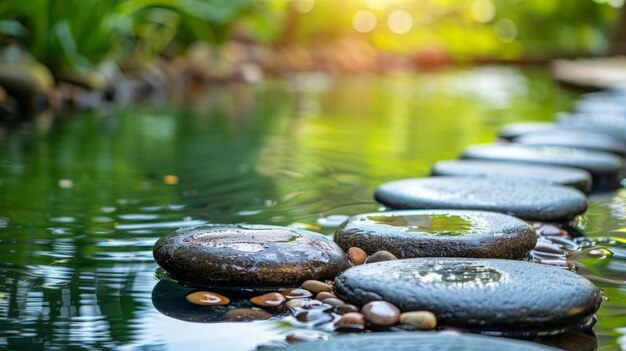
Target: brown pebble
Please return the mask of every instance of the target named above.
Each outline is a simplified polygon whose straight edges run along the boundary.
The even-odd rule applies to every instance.
[[[410,312],[402,313],[399,318],[399,323],[407,325],[412,325],[416,327],[421,330],[432,330],[436,327],[437,323],[436,316],[432,313],[428,311],[414,311]]]
[[[318,293],[315,298],[316,299],[320,301],[323,301],[324,299],[331,298],[336,298],[336,295],[333,294],[329,292],[324,291],[319,293]]]
[[[301,299],[295,299],[287,301],[286,306],[291,308],[312,309],[318,309],[325,310],[332,309],[332,306],[325,304],[318,300],[306,298]]]
[[[564,254],[564,252],[562,248],[557,245],[552,243],[548,241],[540,240],[542,241],[537,241],[537,243],[533,250],[546,253],[557,254]]]
[[[313,293],[313,294],[317,294],[321,292],[329,292],[332,290],[332,286],[329,284],[320,281],[314,280],[307,280],[302,284],[301,288],[309,291]]]
[[[280,293],[288,299],[311,298],[313,295],[310,291],[300,288],[293,288],[289,289],[280,292]]]
[[[538,235],[543,236],[558,236],[567,237],[569,236],[568,232],[562,229],[555,225],[542,223],[534,223],[533,227]]]
[[[334,307],[334,312],[341,315],[352,312],[358,312],[361,310],[356,306],[351,304],[347,304],[347,303],[342,305]]]
[[[365,317],[367,321],[373,324],[381,326],[390,326],[396,324],[400,315],[400,311],[397,307],[390,303],[383,301],[373,301],[366,304],[362,307],[361,312]]]
[[[310,326],[318,326],[332,321],[334,318],[331,313],[327,313],[324,311],[313,309],[311,310],[301,310],[294,314],[294,317],[298,322],[306,324]]]
[[[229,321],[238,322],[249,322],[259,320],[266,320],[272,317],[272,315],[265,311],[261,310],[244,308],[236,309],[227,312],[224,316],[225,320]]]
[[[386,261],[393,260],[397,260],[397,257],[391,253],[387,251],[383,250],[376,252],[370,256],[369,257],[366,261],[366,263],[372,263]]]
[[[283,303],[286,299],[286,297],[279,293],[275,292],[271,292],[266,294],[254,297],[250,299],[250,302],[256,306],[263,307],[274,307],[278,306]]]
[[[325,338],[324,334],[312,332],[313,331],[296,331],[286,335],[286,341],[290,343],[309,342],[319,340],[324,340]]]
[[[347,304],[342,300],[337,298],[328,298],[322,301],[322,302],[326,304],[328,304],[334,307],[335,307]]]
[[[367,253],[363,250],[361,248],[355,247],[350,247],[347,252],[349,260],[355,265],[360,265],[364,264],[367,259]]]
[[[191,303],[199,305],[207,306],[226,305],[230,303],[230,300],[226,297],[222,295],[216,293],[205,291],[198,291],[191,293],[186,296],[186,300]]]
[[[350,312],[343,315],[335,324],[335,329],[342,331],[359,331],[363,330],[366,322],[365,318],[363,314],[354,312]]]

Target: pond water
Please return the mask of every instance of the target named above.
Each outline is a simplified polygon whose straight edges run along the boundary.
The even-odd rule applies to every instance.
[[[154,307],[152,297],[159,279],[151,248],[159,237],[180,227],[211,223],[242,223],[288,225],[329,234],[347,216],[379,209],[372,196],[377,185],[394,179],[427,175],[434,161],[455,158],[467,145],[493,141],[500,125],[521,120],[550,120],[556,111],[569,109],[576,96],[555,86],[545,71],[490,67],[417,75],[362,76],[342,79],[310,74],[254,85],[232,84],[216,86],[172,101],[66,116],[49,123],[32,123],[0,132],[0,348],[12,349],[81,350],[111,349],[124,350],[251,350],[260,342],[279,339],[294,328],[276,320],[248,323],[194,323],[166,316]],[[595,197],[581,223],[584,233],[600,240],[616,254],[602,259],[581,257],[580,261],[608,298],[599,312],[595,330],[602,350],[626,350],[626,190]]]

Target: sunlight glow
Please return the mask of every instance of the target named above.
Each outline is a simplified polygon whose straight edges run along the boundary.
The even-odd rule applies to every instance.
[[[399,34],[403,34],[407,33],[412,29],[413,25],[413,19],[411,15],[407,11],[403,10],[395,10],[390,13],[388,20],[388,25],[391,30],[395,33]]]
[[[352,23],[354,28],[359,32],[363,33],[367,33],[372,31],[375,27],[377,23],[376,15],[370,11],[366,10],[362,10],[355,13]]]

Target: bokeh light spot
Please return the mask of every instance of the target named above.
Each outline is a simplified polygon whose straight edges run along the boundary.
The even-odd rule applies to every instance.
[[[495,23],[494,27],[494,31],[496,38],[503,42],[508,43],[512,42],[517,38],[518,34],[518,28],[516,24],[513,20],[506,18],[501,18]]]
[[[366,33],[372,31],[375,27],[377,23],[376,15],[370,11],[366,10],[362,10],[355,13],[352,23],[354,28],[358,31],[362,33]]]
[[[496,12],[495,6],[491,0],[476,0],[472,3],[471,10],[471,14],[478,22],[485,23],[489,22],[494,19]]]
[[[295,0],[293,4],[293,7],[295,11],[302,14],[310,12],[313,8],[315,4],[315,0]]]
[[[413,19],[411,15],[407,11],[403,10],[395,10],[390,13],[388,20],[388,24],[390,29],[395,33],[400,34],[404,34],[408,32],[412,29],[413,25]]]

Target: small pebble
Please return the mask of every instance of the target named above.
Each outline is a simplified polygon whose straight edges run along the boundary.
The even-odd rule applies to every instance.
[[[241,309],[236,309],[229,311],[224,315],[224,319],[228,321],[237,322],[248,322],[260,320],[266,320],[271,318],[272,316],[271,314],[265,311],[261,310],[244,308],[239,308]]]
[[[359,312],[360,310],[357,306],[350,304],[345,304],[343,305],[337,306],[333,309],[335,313],[342,315],[347,313],[354,312]]]
[[[546,240],[540,240],[542,241],[537,241],[537,243],[534,249],[533,250],[542,252],[546,253],[557,254],[561,255],[564,254],[564,250],[559,246]]]
[[[295,299],[287,301],[286,306],[291,308],[312,309],[320,309],[324,310],[328,309],[332,309],[332,306],[325,304],[318,300],[312,299],[305,298],[301,299]]]
[[[329,305],[335,307],[347,304],[342,300],[337,298],[328,298],[322,301],[322,302]]]
[[[412,325],[416,327],[421,330],[432,330],[436,328],[437,322],[436,316],[432,313],[428,311],[413,311],[411,312],[406,312],[401,314],[399,318],[399,323],[406,325]]]
[[[560,259],[547,259],[541,260],[541,259],[536,262],[543,264],[553,266],[564,269],[569,270],[576,270],[577,268],[576,264],[573,262]]]
[[[543,223],[535,223],[534,222],[533,227],[538,235],[543,236],[552,236],[569,237],[569,233],[555,225]]]
[[[286,297],[279,293],[275,292],[271,292],[266,294],[254,297],[250,299],[250,302],[256,306],[263,307],[275,307],[281,305],[286,299]]]
[[[294,318],[299,322],[311,326],[318,326],[332,321],[334,318],[331,314],[324,311],[318,310],[302,310],[304,311],[299,311],[294,314]]]
[[[364,330],[364,327],[366,323],[365,317],[362,313],[351,312],[343,315],[335,324],[335,329],[339,331],[360,331]]]
[[[326,339],[325,335],[320,333],[316,333],[311,331],[294,331],[286,336],[286,341],[290,343],[308,342]]]
[[[390,326],[396,324],[398,320],[400,315],[400,311],[397,307],[390,303],[383,301],[373,301],[366,304],[362,307],[361,312],[365,317],[367,321],[373,324],[381,326]]]
[[[376,252],[370,256],[369,257],[366,261],[366,263],[372,263],[386,261],[393,260],[397,260],[397,257],[391,253],[387,251],[383,250]]]
[[[357,247],[350,247],[347,252],[349,260],[355,265],[359,265],[364,264],[367,259],[367,253],[363,250]]]
[[[215,293],[204,291],[198,291],[189,294],[186,296],[186,300],[191,303],[199,305],[208,306],[226,305],[230,303],[230,300],[226,297],[222,295]]]
[[[301,288],[309,291],[315,294],[322,292],[329,292],[332,290],[332,286],[329,284],[320,281],[314,280],[307,280],[302,284]]]
[[[313,295],[310,291],[300,288],[290,288],[292,289],[287,289],[283,291],[280,293],[288,299],[292,299],[309,298],[313,296]]]
[[[322,301],[328,298],[336,298],[336,295],[333,294],[329,292],[324,291],[319,293],[318,293],[315,298],[316,299],[320,301]]]

